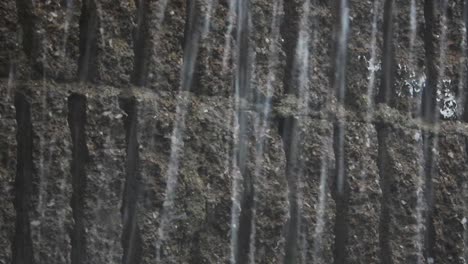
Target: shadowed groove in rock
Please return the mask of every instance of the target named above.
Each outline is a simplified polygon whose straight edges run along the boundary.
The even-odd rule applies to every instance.
[[[131,77],[131,81],[134,85],[139,86],[145,86],[147,82],[149,65],[150,51],[151,47],[149,27],[149,0],[134,0],[137,7],[137,26],[135,29],[133,37],[134,43],[134,65],[133,72]]]
[[[426,61],[426,76],[428,76],[427,83],[422,95],[422,111],[421,116],[424,121],[433,125],[438,120],[437,105],[437,91],[438,73],[435,56],[436,56],[435,44],[437,40],[435,36],[436,24],[435,6],[433,0],[425,0],[424,9],[425,28],[424,31],[424,42]],[[424,223],[425,227],[424,234],[424,243],[423,254],[425,259],[434,259],[435,235],[436,237],[433,217],[434,211],[434,192],[433,179],[435,171],[435,159],[433,149],[437,142],[437,135],[425,130],[422,131],[423,145],[423,169],[425,177],[425,181],[424,196],[426,207],[424,218]]]
[[[333,140],[333,147],[335,155],[335,166],[334,189],[332,193],[334,197],[336,205],[334,232],[335,237],[334,244],[334,263],[337,264],[347,263],[348,254],[347,247],[349,232],[348,222],[349,196],[349,184],[347,178],[345,152],[344,148],[345,134],[345,125],[342,120],[337,120],[334,125]],[[342,176],[342,187],[338,187],[340,179]]]
[[[239,223],[237,233],[237,243],[234,247],[235,257],[235,263],[248,263],[250,254],[250,241],[252,230],[255,191],[254,186],[254,180],[253,176],[247,168],[248,147],[249,143],[248,126],[248,113],[242,109],[242,105],[236,105],[236,113],[239,127],[238,144],[235,155],[236,162],[242,177],[242,185],[240,197],[240,208]],[[250,35],[249,0],[240,0],[236,2],[237,25],[237,66],[235,78],[235,93],[236,101],[242,102],[251,100],[251,86],[250,88],[251,74],[250,46],[249,39]]]
[[[382,192],[381,209],[379,223],[379,238],[380,254],[379,252],[380,263],[385,264],[393,264],[392,252],[389,239],[390,237],[390,210],[391,200],[390,185],[391,173],[389,161],[388,148],[386,141],[388,137],[389,128],[384,124],[375,124],[378,142],[378,158],[377,163],[380,179],[380,184]]]
[[[97,6],[95,0],[83,0],[82,4],[80,20],[79,48],[78,71],[78,80],[81,82],[95,81],[97,77],[97,55],[98,43],[97,39],[98,23],[98,19]]]
[[[285,237],[285,249],[284,264],[290,264],[297,263],[298,257],[299,221],[299,206],[297,197],[298,191],[297,162],[297,121],[293,116],[281,118],[278,122],[278,130],[283,142],[283,147],[286,158],[286,177],[288,185],[289,218],[286,224]],[[284,2],[283,6],[284,16],[280,29],[280,34],[284,40],[283,47],[286,57],[286,62],[283,80],[284,95],[299,95],[299,82],[297,77],[298,73],[296,65],[296,53],[299,37],[300,26],[298,17],[300,17],[299,11],[301,6],[298,1],[293,0]]]
[[[298,120],[294,117],[287,117],[280,120],[280,133],[283,143],[283,147],[286,157],[286,175],[288,186],[289,217],[286,227],[285,242],[285,251],[284,264],[296,264],[298,260],[299,243],[298,245],[300,224],[299,211],[299,203],[298,196],[299,192],[298,179],[298,145],[297,139],[298,127]]]
[[[435,154],[433,150],[437,140],[437,135],[427,131],[422,131],[423,143],[423,148],[425,184],[424,193],[424,197],[426,205],[426,209],[424,221],[425,226],[424,235],[424,249],[423,253],[426,260],[430,259],[434,259],[434,252],[436,240],[436,233],[434,223],[434,192],[433,179],[435,172],[435,163],[436,161],[434,155]]]
[[[198,65],[197,60],[200,44],[202,32],[202,23],[201,25],[202,17],[199,0],[186,0],[186,21],[184,31],[183,47],[184,51],[184,62],[182,72],[182,87],[183,91],[191,91],[195,87],[200,88],[199,80]],[[199,89],[192,91],[196,94],[200,94]]]
[[[285,40],[283,44],[283,49],[285,52],[286,58],[286,62],[283,82],[284,92],[286,94],[298,94],[298,90],[296,85],[294,85],[295,76],[296,72],[293,71],[296,57],[296,52],[299,35],[299,19],[300,15],[298,11],[300,7],[296,0],[289,0],[284,2],[283,6],[284,16],[280,29],[282,38]]]
[[[332,58],[333,62],[330,74],[331,76],[332,89],[338,103],[344,104],[347,91],[346,82],[346,72],[347,68],[346,65],[348,54],[348,48],[349,18],[349,0],[336,0],[334,4],[335,5],[334,16],[334,26],[333,53]]]
[[[32,64],[36,71],[42,72],[42,66],[36,63],[39,55],[40,49],[40,39],[38,33],[38,19],[34,11],[34,5],[33,1],[27,0],[16,0],[19,24],[21,25],[22,31],[22,39],[21,41],[23,50],[26,55]]]
[[[121,210],[123,222],[123,230],[122,239],[123,255],[122,264],[141,264],[142,242],[141,233],[137,221],[138,204],[140,189],[139,156],[139,144],[137,136],[138,128],[138,111],[136,98],[132,97],[133,98],[122,98],[120,101],[121,108],[125,111],[126,115],[124,119],[124,125],[126,132],[126,175],[125,186]]]
[[[434,0],[425,0],[424,7],[424,18],[425,22],[424,33],[425,62],[427,81],[426,85],[422,92],[422,101],[421,116],[424,121],[431,123],[435,121],[435,111],[437,107],[437,85],[438,73],[436,63],[436,49],[435,45],[436,41],[435,32],[436,23]]]
[[[12,246],[12,251],[13,255],[12,264],[33,264],[34,262],[29,213],[32,208],[31,202],[33,174],[33,129],[31,119],[31,106],[24,94],[16,93],[15,98],[16,118],[18,131],[16,136],[17,142],[17,163],[15,183],[15,192],[14,205],[16,212],[15,234]]]
[[[242,210],[239,217],[238,242],[236,253],[236,263],[248,263],[249,259],[250,249],[250,241],[252,229],[253,208],[254,200],[254,192],[253,181],[252,176],[247,172],[243,172],[243,191],[241,201],[241,206]]]
[[[464,107],[462,120],[464,121],[462,122],[468,122],[468,86],[466,85],[468,82],[468,74],[466,74],[466,67],[465,69],[465,73],[463,81],[465,85],[464,88],[465,89],[463,94],[465,98],[464,97],[465,102]],[[468,0],[464,0],[464,10],[463,14],[465,33],[467,38],[465,39],[468,39]],[[465,251],[464,254],[465,260],[468,260],[468,250],[466,250],[466,246],[468,245],[468,229],[465,229],[464,234]],[[465,137],[464,141],[465,147],[465,157],[468,157],[468,137]],[[461,48],[465,49],[465,52],[468,48],[468,44],[467,46],[466,42],[464,47]],[[465,183],[465,187],[467,185],[466,181]],[[468,163],[468,160],[464,161]]]
[[[72,192],[71,203],[72,212],[74,223],[73,229],[71,232],[71,264],[82,264],[87,263],[86,257],[85,204],[85,197],[87,180],[86,177],[86,166],[89,160],[89,154],[86,143],[85,124],[86,126],[86,97],[78,94],[72,94],[68,99],[68,122],[71,133],[72,145],[72,159],[71,164],[72,186],[73,194]]]
[[[468,74],[465,74],[467,69],[465,65],[465,72],[463,83],[464,81],[464,107],[463,118],[462,118],[464,122],[468,122]],[[464,0],[464,13],[463,11],[464,26],[466,39],[468,42],[468,0]],[[468,45],[466,42],[464,47],[461,48],[465,49],[466,55],[468,52]],[[465,60],[467,59],[466,57]]]
[[[391,206],[390,181],[392,177],[388,162],[389,157],[386,142],[390,128],[385,124],[376,124],[377,137],[378,143],[378,157],[377,164],[379,172],[380,184],[382,192],[381,209],[379,223],[379,243],[380,249],[379,258],[382,264],[393,264],[392,253],[389,239],[390,237],[390,208]],[[379,103],[386,104],[391,107],[394,105],[393,99],[395,95],[395,66],[394,40],[393,37],[394,25],[393,21],[394,9],[394,0],[386,0],[384,6],[383,38],[384,38],[382,68],[383,72],[381,84],[376,100]]]
[[[247,112],[241,109],[236,109],[238,117],[239,127],[239,145],[236,151],[236,158],[242,178],[242,191],[240,200],[241,208],[239,219],[239,226],[237,232],[238,241],[235,247],[235,259],[236,263],[248,263],[250,254],[250,250],[254,204],[255,190],[253,176],[247,168],[248,146],[248,119]],[[250,33],[249,0],[239,0],[236,5],[237,23],[237,66],[235,84],[235,88],[236,96],[239,101],[249,101],[251,94],[250,80],[251,74],[250,45],[249,41]]]
[[[383,76],[380,89],[377,95],[376,102],[379,103],[385,103],[389,105],[389,106],[394,105],[392,101],[395,94],[394,87],[395,60],[393,30],[394,31],[393,15],[394,11],[394,0],[385,0],[384,8],[383,43],[383,57],[382,66]]]
[[[348,259],[347,247],[349,232],[348,222],[349,198],[349,189],[348,176],[346,170],[347,160],[346,162],[345,147],[346,119],[337,118],[334,122],[333,127],[333,149],[335,157],[335,168],[333,180],[333,188],[332,195],[335,201],[336,207],[334,229],[334,244],[333,249],[334,263],[337,264],[347,263]],[[349,26],[349,4],[347,0],[336,0],[335,3],[334,40],[334,47],[332,59],[333,65],[331,72],[332,91],[335,96],[338,103],[344,106],[346,93],[346,68],[348,48],[347,37]]]

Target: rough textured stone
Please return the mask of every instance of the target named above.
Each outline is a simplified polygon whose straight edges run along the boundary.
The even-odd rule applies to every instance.
[[[0,245],[2,249],[0,252],[0,263],[5,264],[11,262],[12,255],[11,248],[12,250],[11,243],[14,235],[15,225],[15,210],[13,202],[14,196],[14,186],[16,171],[16,151],[17,147],[16,140],[16,123],[14,102],[14,98],[8,95],[7,91],[6,82],[2,82],[1,86],[1,114],[0,118],[1,122],[0,128],[1,138],[0,145],[1,163],[2,165],[0,170],[1,184],[0,193],[2,204],[0,207]]]
[[[346,65],[336,64],[337,33],[340,28],[336,1],[310,1],[310,13],[304,19],[304,29],[300,28],[306,0],[277,1],[249,0],[247,47],[240,48],[238,17],[232,0],[153,0],[121,1],[97,0],[32,2],[6,0],[0,6],[0,74],[0,264],[11,263],[15,252],[36,263],[113,263],[134,264],[159,263],[226,263],[235,258],[256,263],[407,263],[419,260],[423,263],[466,263],[468,203],[466,174],[468,125],[461,121],[438,120],[439,129],[417,118],[422,92],[414,89],[426,86],[459,96],[455,119],[461,117],[466,73],[461,34],[465,34],[461,0],[447,2],[447,42],[442,42],[442,1],[434,4],[434,10],[427,10],[423,1],[415,1],[417,30],[412,55],[410,49],[411,1],[349,1],[350,26]],[[373,11],[377,2],[376,65],[375,85],[368,98]],[[334,70],[340,66],[345,66],[347,95],[342,101],[336,99]],[[393,2],[391,46],[395,49],[385,59],[385,8]],[[27,109],[15,109],[15,97],[31,108],[31,124],[15,115]],[[379,89],[392,88],[392,98],[370,108]],[[236,102],[236,90],[244,77],[251,89]],[[309,33],[308,46],[298,55],[300,33]],[[264,102],[272,102],[266,125],[262,123]],[[386,74],[377,68],[385,60],[393,62]],[[431,140],[438,139],[435,150],[423,137],[432,134]],[[382,80],[390,77],[394,74],[393,84],[382,85]],[[339,192],[339,176],[342,171],[344,192]],[[302,60],[309,60],[308,68],[299,68]],[[31,161],[26,145],[32,142]],[[238,157],[240,146],[246,156]],[[430,83],[420,82],[425,74]],[[306,70],[302,84],[299,74]],[[445,44],[447,57],[441,57]],[[235,123],[240,116],[245,122]]]

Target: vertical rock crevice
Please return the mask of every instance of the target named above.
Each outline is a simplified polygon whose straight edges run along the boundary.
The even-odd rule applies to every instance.
[[[434,123],[436,118],[437,98],[437,85],[438,75],[436,59],[436,48],[435,43],[437,42],[435,25],[436,21],[434,1],[430,0],[425,0],[424,5],[424,21],[425,19],[424,32],[425,61],[427,82],[422,92],[422,99],[421,116],[425,122]]]
[[[40,36],[38,32],[39,20],[35,14],[34,5],[33,1],[25,0],[16,0],[16,3],[18,15],[18,21],[21,26],[21,35],[22,39],[21,40],[23,51],[25,53],[33,67],[37,72],[42,72],[42,64],[37,60],[40,56],[41,50],[41,41]]]
[[[79,46],[78,71],[78,81],[85,82],[96,81],[98,73],[97,59],[98,41],[97,39],[98,35],[98,19],[97,6],[95,0],[83,0],[82,4],[80,20]]]
[[[126,132],[126,173],[126,177],[121,212],[123,221],[123,230],[122,239],[123,255],[122,264],[137,264],[141,263],[142,241],[140,229],[138,225],[137,218],[138,204],[140,189],[139,156],[138,127],[138,112],[137,103],[135,98],[127,98],[125,99],[121,99],[120,104],[126,115],[124,121],[124,125]]]
[[[463,80],[465,85],[464,88],[463,94],[464,98],[464,106],[463,111],[462,118],[464,122],[468,122],[468,86],[466,85],[468,82],[468,74],[466,74],[467,67],[466,62],[467,58],[465,56],[464,60],[465,58],[464,72],[465,72]],[[468,41],[468,0],[464,0],[463,3],[463,23],[465,31],[464,30],[466,40]],[[468,44],[466,43],[465,42],[465,46],[461,47],[465,50],[465,54],[468,54]]]
[[[297,263],[298,257],[299,243],[300,215],[298,195],[299,194],[298,163],[298,144],[297,140],[298,124],[296,117],[287,117],[280,121],[280,133],[283,143],[283,147],[286,157],[286,176],[288,187],[289,213],[289,217],[286,228],[285,241],[285,251],[284,264],[292,264]]]
[[[297,134],[298,124],[297,119],[293,116],[281,117],[278,121],[278,126],[279,134],[283,142],[283,148],[286,159],[286,178],[288,186],[289,218],[285,227],[285,249],[284,264],[290,264],[297,263],[298,258],[299,222],[298,186],[297,163]],[[300,6],[299,2],[295,0],[290,1],[284,1],[283,5],[284,17],[280,27],[280,34],[284,40],[283,47],[286,57],[286,62],[283,80],[283,93],[285,96],[290,95],[299,95],[296,61],[296,53],[300,30],[299,26]]]
[[[335,237],[334,246],[334,263],[336,264],[347,263],[348,254],[347,249],[348,237],[349,233],[348,220],[349,198],[349,184],[347,178],[344,142],[345,140],[345,125],[343,120],[337,120],[333,129],[333,148],[335,155],[334,190],[332,193],[334,197],[336,206],[334,232]]]
[[[241,208],[239,219],[238,239],[238,243],[236,251],[236,263],[249,263],[250,249],[250,241],[252,230],[253,213],[254,197],[254,192],[253,179],[249,172],[244,171],[243,175],[243,191],[240,202]]]
[[[379,103],[385,103],[392,107],[393,103],[392,101],[395,93],[394,88],[395,63],[394,42],[394,38],[393,34],[394,28],[393,18],[394,8],[394,0],[386,0],[384,5],[383,40],[383,56],[382,67],[383,75],[382,79],[381,86],[377,95],[376,102]]]
[[[378,145],[378,157],[377,164],[379,172],[380,184],[382,193],[381,208],[379,223],[379,239],[380,253],[379,258],[382,264],[389,264],[393,263],[392,252],[389,239],[390,235],[390,209],[391,205],[390,180],[392,177],[388,162],[389,157],[386,143],[388,136],[388,129],[387,124],[375,124],[377,133]],[[394,27],[393,19],[394,13],[394,0],[386,0],[384,6],[383,37],[383,53],[382,80],[379,91],[376,98],[376,102],[388,105],[390,107],[394,106],[393,98],[395,94],[394,85],[395,79],[395,70],[394,35],[393,37]]]
[[[300,7],[296,0],[291,0],[287,1],[284,1],[283,6],[284,16],[280,29],[280,33],[283,39],[285,40],[283,44],[283,50],[285,51],[286,59],[285,57],[286,62],[283,83],[284,90],[284,94],[298,94],[298,88],[294,83],[296,72],[294,71],[295,67],[294,68],[296,57],[296,52],[299,35],[300,28],[299,27],[299,19],[300,15],[299,13]]]
[[[16,212],[16,220],[14,240],[12,244],[12,251],[13,255],[12,264],[33,264],[34,261],[29,212],[32,208],[31,202],[33,175],[33,130],[31,118],[31,105],[24,94],[16,93],[15,98],[16,118],[18,131],[17,132],[17,163],[15,183],[15,192],[14,205]]]
[[[346,65],[347,61],[348,45],[347,41],[349,25],[349,4],[347,0],[337,0],[335,3],[334,48],[333,53],[333,65],[331,74],[333,91],[338,105],[338,115],[333,125],[333,147],[335,158],[335,166],[332,195],[335,201],[336,206],[334,230],[334,236],[335,234],[333,253],[335,264],[347,263],[348,259],[348,254],[347,247],[349,232],[348,222],[349,196],[349,185],[347,171],[347,162],[345,152],[345,143],[346,123],[345,116],[341,113],[345,106],[346,92]]]
[[[253,215],[254,215],[254,180],[253,176],[247,167],[247,159],[249,142],[248,129],[248,114],[245,110],[245,103],[249,101],[251,94],[251,90],[250,83],[251,79],[250,50],[250,35],[249,0],[240,0],[236,2],[237,24],[237,66],[235,84],[235,93],[240,105],[236,106],[239,130],[239,145],[236,151],[236,158],[240,172],[242,176],[242,191],[240,201],[241,209],[239,217],[239,225],[237,233],[238,240],[235,251],[235,255],[236,263],[247,263],[249,262]]]
[[[434,192],[433,179],[436,167],[435,163],[436,159],[434,151],[435,145],[436,147],[437,136],[428,131],[422,131],[423,143],[423,159],[424,165],[423,170],[425,177],[424,181],[425,185],[424,190],[425,208],[426,206],[424,221],[425,226],[424,233],[424,243],[423,254],[426,261],[434,260],[434,252],[436,240],[436,233],[434,223]]]
[[[250,45],[251,24],[249,11],[250,1],[246,0],[239,0],[236,7],[237,13],[237,44],[238,48],[237,52],[238,62],[236,74],[236,84],[239,95],[239,97],[246,100],[250,98],[251,94],[251,70],[252,72]]]
[[[137,26],[134,32],[133,41],[134,39],[134,67],[131,79],[132,84],[139,86],[146,86],[148,76],[149,72],[149,60],[151,44],[149,34],[150,36],[149,25],[149,0],[135,0],[137,8]]]
[[[72,141],[72,159],[71,164],[72,186],[73,193],[71,199],[71,205],[74,224],[71,234],[71,241],[72,245],[71,254],[71,264],[82,264],[86,263],[86,257],[85,204],[85,197],[87,180],[86,172],[86,168],[89,158],[89,154],[86,141],[85,124],[86,126],[86,97],[78,94],[72,94],[68,99],[68,122],[71,133]]]
[[[436,59],[436,44],[437,40],[435,36],[436,26],[435,3],[431,0],[425,0],[424,7],[424,18],[425,22],[424,35],[424,41],[426,61],[426,76],[428,76],[427,82],[422,94],[422,111],[421,116],[423,120],[429,124],[435,124],[438,119],[437,93],[438,73]],[[434,260],[435,237],[434,216],[434,192],[433,179],[435,171],[435,154],[433,150],[437,143],[437,136],[426,130],[422,130],[423,146],[423,170],[425,177],[424,182],[425,184],[424,189],[425,209],[424,222],[425,228],[423,237],[424,241],[423,248],[423,253],[424,257],[427,261]]]
[[[380,179],[380,184],[382,193],[381,208],[379,223],[379,236],[380,256],[379,254],[380,263],[385,264],[393,264],[392,252],[389,239],[390,235],[390,217],[391,195],[390,191],[391,181],[390,183],[391,175],[390,165],[388,162],[389,157],[388,152],[388,147],[386,143],[388,136],[388,127],[384,124],[376,124],[377,137],[378,141],[378,158],[377,163]]]

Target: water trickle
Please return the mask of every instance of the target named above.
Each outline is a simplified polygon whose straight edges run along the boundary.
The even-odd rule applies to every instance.
[[[313,236],[314,240],[313,249],[313,263],[323,263],[324,261],[322,254],[323,250],[323,234],[326,222],[325,221],[325,212],[327,200],[328,178],[328,170],[329,158],[327,154],[322,154],[321,160],[320,171],[320,178],[319,195],[318,199],[319,203],[317,210],[317,220]],[[328,153],[331,149],[328,139],[324,140],[322,149],[325,149],[324,153]]]
[[[377,41],[378,21],[380,16],[381,10],[381,0],[374,0],[373,5],[372,12],[373,16],[372,21],[372,26],[370,48],[371,54],[370,58],[368,62],[368,69],[369,71],[367,79],[368,80],[366,97],[367,99],[367,105],[366,109],[365,122],[369,124],[371,123],[373,118],[375,105],[374,98],[374,94],[376,78],[377,73],[381,70],[380,62],[377,61]],[[368,142],[370,140],[371,128],[373,126],[367,126],[364,137]],[[366,168],[361,168],[361,179],[366,180],[367,175]],[[367,144],[365,147],[369,148],[371,144]]]
[[[240,1],[238,0],[231,0],[233,1],[229,1],[228,22],[228,26],[227,30],[225,34],[225,41],[223,54],[222,65],[222,69],[223,73],[226,73],[228,69],[229,65],[228,64],[231,57],[231,41],[232,41],[231,37],[233,29],[235,24],[236,10],[237,1]]]
[[[442,1],[441,20],[440,50],[439,67],[437,87],[437,94],[439,113],[434,115],[440,114],[444,119],[449,119],[455,116],[457,106],[455,98],[455,92],[451,84],[451,80],[446,78],[447,56],[447,47],[448,43],[447,39],[448,27],[447,16],[448,0]]]
[[[296,47],[293,54],[293,63],[290,75],[291,79],[285,88],[288,94],[292,92],[296,94],[298,99],[298,112],[293,116],[285,118],[280,124],[280,131],[286,156],[286,175],[288,183],[288,200],[289,204],[288,211],[289,219],[286,227],[285,244],[284,263],[296,263],[299,258],[305,258],[308,244],[303,241],[300,245],[301,240],[303,201],[303,162],[300,157],[301,153],[300,142],[300,134],[305,122],[305,118],[309,113],[309,106],[310,96],[309,83],[312,66],[310,60],[311,52],[314,48],[312,37],[316,32],[313,26],[310,22],[311,16],[311,0],[306,0],[301,7],[303,11],[300,18]]]
[[[11,97],[12,90],[15,84],[15,69],[14,62],[11,62],[10,65],[8,77],[7,86],[7,91],[6,95],[7,101],[9,101]]]
[[[185,121],[189,104],[191,99],[191,93],[190,91],[192,87],[195,65],[198,54],[201,36],[206,33],[200,29],[198,24],[193,22],[199,20],[195,18],[201,15],[196,11],[192,1],[187,1],[189,10],[187,21],[189,27],[187,34],[189,40],[185,42],[184,53],[184,61],[181,73],[181,81],[177,98],[176,114],[175,121],[171,138],[171,148],[168,168],[166,172],[166,186],[163,207],[161,211],[160,221],[158,229],[158,238],[156,242],[156,258],[159,264],[161,260],[161,248],[167,237],[167,230],[173,218],[174,202],[176,195],[176,191],[178,183],[180,160],[183,155],[183,151],[184,143],[183,138],[185,131]]]
[[[348,194],[345,167],[345,152],[344,148],[346,123],[344,112],[344,108],[346,91],[346,79],[347,51],[349,24],[349,9],[347,0],[339,0],[339,7],[336,37],[336,53],[334,69],[335,73],[333,83],[338,105],[336,110],[338,117],[333,127],[333,147],[335,155],[335,178],[336,188],[335,192],[336,212],[336,216],[334,230],[335,234],[334,249],[334,263],[346,263],[347,259],[346,244],[348,233],[347,221],[348,213]]]
[[[415,244],[416,254],[418,257],[418,264],[422,264],[422,260],[420,256],[422,256],[424,249],[424,234],[425,228],[424,211],[426,210],[424,198],[425,178],[424,180],[425,173],[423,163],[422,152],[418,160],[421,160],[422,162],[418,162],[419,168],[418,167],[419,175],[416,184],[416,228],[417,232],[415,240]],[[416,131],[416,135],[420,137],[422,132]],[[421,149],[423,148],[422,146],[423,142],[419,142],[421,145]]]
[[[38,190],[38,203],[37,205],[38,219],[35,220],[39,223],[45,222],[45,213],[46,209],[47,197],[48,179],[50,175],[50,168],[51,154],[52,148],[49,148],[46,152],[46,147],[50,145],[50,135],[47,133],[41,132],[38,134],[39,140],[39,146],[38,153],[39,151],[38,174]],[[42,97],[40,106],[41,112],[38,122],[46,124],[48,119],[47,94],[45,89],[41,96]],[[42,242],[42,233],[43,229],[41,224],[39,224],[31,229],[37,233],[37,239],[39,244],[43,243]],[[46,88],[45,84],[43,88]],[[35,229],[36,227],[37,231]]]
[[[457,116],[462,117],[463,117],[463,112],[466,101],[465,83],[466,79],[466,72],[467,68],[466,64],[467,60],[467,30],[465,25],[463,24],[461,28],[461,33],[462,37],[460,45],[462,50],[462,56],[460,57],[458,73],[459,78],[457,95],[458,94],[459,95],[457,99],[457,105],[460,106],[457,110]]]
[[[266,89],[266,93],[263,101],[255,105],[257,105],[254,128],[256,141],[257,141],[255,152],[255,168],[254,172],[255,182],[262,182],[265,180],[262,173],[264,157],[264,143],[269,125],[269,121],[271,110],[271,100],[273,96],[274,89],[273,84],[275,80],[276,72],[274,71],[274,67],[278,59],[278,49],[276,43],[278,43],[280,37],[279,12],[282,8],[283,2],[282,0],[278,0],[274,2],[273,15],[271,24],[270,47],[269,45],[268,68],[269,70],[267,78]],[[252,223],[250,239],[250,250],[249,263],[255,263],[255,252],[256,208],[255,204],[257,200],[256,193],[254,193],[254,202],[252,216]]]
[[[346,68],[347,48],[349,28],[349,9],[347,0],[340,0],[340,10],[339,14],[340,18],[340,22],[338,36],[338,42],[335,69],[336,93],[338,102],[343,103],[344,101],[346,89],[346,80],[345,76]]]
[[[161,0],[160,2],[159,0],[157,12],[156,14],[157,24],[158,27],[156,28],[160,28],[159,27],[163,21],[165,17],[165,13],[167,5],[169,0]]]
[[[411,67],[414,71],[415,64],[414,66],[414,49],[417,33],[417,15],[416,4],[416,0],[411,0],[410,11],[410,33],[409,40],[410,38],[409,55],[409,61],[410,69]]]
[[[66,54],[67,49],[67,45],[68,41],[69,33],[70,22],[72,18],[74,5],[73,0],[66,0],[65,3],[65,16],[63,25],[64,29],[63,41],[61,53],[62,58],[64,58]]]
[[[252,69],[250,53],[250,49],[249,36],[251,29],[249,10],[249,2],[245,0],[238,0],[235,7],[237,18],[237,35],[236,39],[237,43],[236,56],[235,90],[234,104],[235,106],[235,138],[233,160],[233,170],[238,172],[234,175],[234,184],[239,183],[237,190],[241,194],[233,193],[233,208],[239,204],[239,215],[233,215],[232,217],[235,221],[231,227],[231,263],[248,263],[248,259],[250,254],[250,239],[252,224],[253,207],[254,192],[253,179],[247,170],[248,138],[247,130],[248,122],[248,114],[246,110],[251,96],[251,92],[250,85]],[[238,182],[235,177],[242,178]],[[233,210],[234,214],[238,210]]]
[[[174,202],[176,195],[176,190],[178,182],[180,158],[181,158],[184,144],[183,139],[183,135],[185,128],[185,120],[189,98],[188,93],[179,92],[176,113],[176,119],[171,138],[171,148],[168,169],[166,172],[166,186],[163,206],[160,217],[160,221],[157,234],[158,238],[156,242],[156,259],[159,264],[161,260],[161,248],[164,242],[167,238],[167,229],[173,217]]]
[[[368,62],[369,75],[368,78],[367,92],[366,96],[367,98],[366,121],[369,123],[372,118],[374,110],[374,101],[373,103],[375,85],[376,75],[377,71],[381,69],[377,60],[377,24],[380,12],[380,0],[374,0],[372,12],[373,15],[372,24],[371,40],[370,44],[371,56]]]
[[[206,1],[205,6],[206,4],[205,10],[206,8],[203,25],[203,30],[202,39],[206,38],[209,31],[212,15],[212,11],[214,3],[215,0],[204,0]]]
[[[335,76],[334,83],[337,100],[339,104],[344,104],[345,100],[346,86],[346,69],[347,49],[349,26],[349,9],[347,0],[340,0],[340,10],[339,14],[340,18],[339,29],[337,37],[337,46],[335,66]],[[338,133],[334,136],[338,139],[337,146],[337,156],[336,160],[337,164],[337,192],[342,195],[344,188],[344,136],[345,120],[339,120],[335,130]],[[343,107],[338,107],[337,111],[342,112]],[[339,113],[338,116],[345,116]]]

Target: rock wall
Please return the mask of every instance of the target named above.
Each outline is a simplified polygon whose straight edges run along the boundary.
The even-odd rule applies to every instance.
[[[345,20],[340,13],[343,1],[301,0],[144,0],[114,1],[106,0],[46,1],[4,0],[0,2],[0,228],[0,264],[67,263],[75,264],[96,263],[386,263],[466,263],[468,259],[468,169],[468,118],[466,78],[466,4],[462,1],[350,0],[346,53],[341,52],[338,45]],[[339,94],[340,81],[345,82],[346,94]]]

